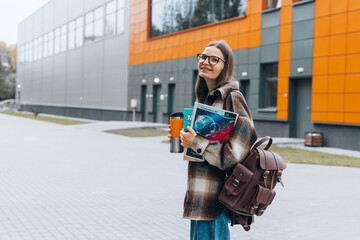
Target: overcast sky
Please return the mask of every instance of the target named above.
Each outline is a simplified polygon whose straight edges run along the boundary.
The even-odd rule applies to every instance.
[[[48,2],[50,0],[0,0],[0,41],[5,41],[8,45],[17,43],[18,31],[18,24],[34,12],[39,8]]]

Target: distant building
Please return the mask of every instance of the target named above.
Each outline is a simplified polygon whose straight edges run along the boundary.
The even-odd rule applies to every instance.
[[[360,149],[360,141],[353,141],[360,132],[360,74],[360,50],[358,42],[360,34],[360,4],[353,0],[334,1],[308,0],[239,0],[235,1],[135,0],[96,0],[88,1],[52,0],[19,24],[18,59],[18,80],[22,87],[22,101],[24,110],[30,105],[36,106],[44,112],[69,116],[108,120],[131,120],[132,112],[131,99],[137,99],[136,118],[142,121],[167,122],[170,113],[180,111],[185,107],[192,107],[195,100],[194,87],[197,74],[197,65],[195,57],[210,41],[222,39],[228,42],[234,51],[236,58],[235,74],[250,108],[259,135],[268,135],[280,137],[304,137],[305,132],[316,131],[324,133],[325,146]]]

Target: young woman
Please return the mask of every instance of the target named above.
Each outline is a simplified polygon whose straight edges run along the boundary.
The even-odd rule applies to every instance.
[[[227,210],[219,203],[217,198],[225,179],[225,172],[231,170],[236,164],[244,159],[250,148],[257,138],[251,115],[243,96],[239,91],[238,82],[232,77],[234,65],[234,56],[232,50],[225,41],[216,41],[208,44],[205,48],[202,53],[197,55],[199,73],[195,87],[196,101],[205,104],[218,108],[228,110],[239,114],[237,122],[229,137],[228,141],[224,143],[210,141],[196,134],[192,128],[187,127],[187,132],[181,131],[180,137],[182,146],[192,149],[203,156],[205,160],[204,162],[189,162],[188,171],[188,185],[184,202],[184,212],[183,217],[191,220],[190,238],[193,240],[225,240],[230,239],[229,224],[230,220],[230,216]]]

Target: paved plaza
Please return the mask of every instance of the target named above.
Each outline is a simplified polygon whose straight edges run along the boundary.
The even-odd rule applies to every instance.
[[[146,126],[162,126],[157,124],[134,122],[103,122],[95,121],[88,124],[68,126],[0,114],[0,240],[64,240],[68,239],[75,240],[133,240],[189,240],[189,220],[182,219],[182,207],[186,187],[187,163],[182,160],[182,154],[169,154],[169,144],[161,142],[168,137],[134,138],[102,132],[106,130]],[[278,185],[276,198],[262,217],[256,217],[250,232],[245,232],[240,225],[231,228],[232,240],[267,240],[354,240],[360,237],[360,193],[359,189],[360,177],[360,169],[356,168],[293,164],[288,164],[284,176],[285,189]]]

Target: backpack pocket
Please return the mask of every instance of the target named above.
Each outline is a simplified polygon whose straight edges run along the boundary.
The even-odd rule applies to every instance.
[[[261,216],[266,209],[272,202],[276,194],[277,193],[273,190],[258,185],[258,190],[256,196],[252,205],[250,209],[250,213],[259,216]]]
[[[253,174],[250,170],[241,164],[237,164],[232,173],[226,181],[224,185],[227,194],[230,195],[238,196],[242,193],[250,179],[252,178]]]

